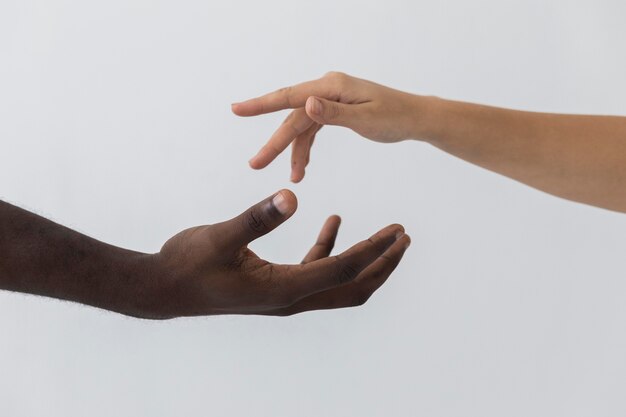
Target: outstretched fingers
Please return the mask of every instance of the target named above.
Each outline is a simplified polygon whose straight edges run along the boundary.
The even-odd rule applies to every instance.
[[[355,280],[347,284],[311,295],[300,300],[289,306],[265,312],[268,315],[286,316],[314,310],[333,309],[359,306],[365,303],[375,291],[383,285],[399,264],[411,242],[409,235],[403,234],[379,257],[359,274]]]
[[[359,275],[363,271],[375,261],[399,238],[404,235],[404,228],[400,225],[395,224],[386,227],[369,238],[353,246],[344,252],[336,256],[328,257],[297,266],[289,267],[289,274],[284,279],[283,283],[287,293],[286,297],[293,303],[298,300],[310,295],[346,284],[356,279]]]

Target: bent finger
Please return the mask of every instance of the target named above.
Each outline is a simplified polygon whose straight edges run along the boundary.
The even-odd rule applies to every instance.
[[[373,263],[360,274],[357,279],[348,284],[311,295],[300,300],[290,306],[259,313],[264,315],[287,316],[308,311],[334,309],[360,306],[367,302],[373,293],[383,285],[399,264],[410,243],[409,235],[404,235],[393,244]]]
[[[241,214],[230,220],[214,225],[213,229],[220,238],[219,245],[227,249],[237,250],[254,240],[268,233],[277,227],[289,218],[297,210],[297,200],[294,194],[289,190],[282,190],[252,206]]]
[[[291,276],[284,283],[290,296],[294,301],[315,293],[342,285],[352,281],[381,255],[404,233],[404,228],[400,225],[395,224],[386,227],[375,234],[368,239],[353,246],[339,255],[325,258],[305,264],[292,267]]]
[[[298,136],[292,143],[291,168],[291,181],[295,183],[299,182],[304,178],[306,165],[307,166],[312,142],[312,138],[320,128],[317,123],[313,123],[306,131]]]
[[[337,215],[333,215],[326,220],[314,245],[309,251],[302,261],[301,263],[304,264],[320,259],[324,258],[329,256],[333,249],[341,222],[341,218]]]
[[[294,110],[274,133],[268,141],[249,162],[250,166],[255,169],[261,169],[265,167],[270,163],[281,153],[288,147],[291,142],[310,128],[315,122],[307,116],[306,111],[302,108]]]

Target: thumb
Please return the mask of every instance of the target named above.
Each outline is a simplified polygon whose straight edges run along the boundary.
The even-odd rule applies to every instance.
[[[220,241],[220,246],[231,249],[236,250],[246,245],[252,241],[268,233],[277,227],[289,218],[296,211],[297,205],[297,200],[295,195],[289,190],[283,189],[251,207],[241,214],[230,220],[216,225],[218,234]]]
[[[306,100],[305,108],[307,115],[317,123],[329,125],[337,125],[347,127],[351,127],[359,115],[355,105],[346,104],[328,100],[322,98],[311,96]]]

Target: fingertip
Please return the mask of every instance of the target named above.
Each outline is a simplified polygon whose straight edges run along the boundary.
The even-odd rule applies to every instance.
[[[255,116],[259,115],[259,106],[255,99],[246,100],[241,102],[231,103],[231,110],[234,114],[242,117],[246,117]]]
[[[251,160],[249,161],[249,165],[252,169],[259,170],[264,168],[269,164],[265,163],[259,162],[259,160]]]
[[[326,224],[330,226],[333,229],[335,234],[337,234],[340,228],[342,220],[340,216],[335,215],[331,215],[328,219]]]
[[[258,163],[257,162],[256,157],[252,157],[248,162],[249,166],[253,169],[260,169],[260,167]]]
[[[341,224],[342,219],[339,215],[335,214],[334,214],[330,216],[329,216],[327,220],[327,221],[331,221],[336,222],[339,224]]]
[[[396,241],[397,240],[399,239],[405,234],[405,230],[403,225],[399,224],[393,224],[388,227],[395,232]]]
[[[409,235],[405,234],[404,237],[404,250],[407,250],[411,244],[412,243],[411,239]]]
[[[305,173],[304,174],[304,169],[299,170],[295,169],[291,171],[290,181],[295,184],[296,184],[302,181],[304,177]]]
[[[324,224],[324,228],[330,228],[336,231],[338,230],[341,224],[341,217],[337,215],[330,215],[326,220]]]
[[[383,237],[394,236],[394,241],[402,237],[405,232],[404,227],[400,224],[395,223],[387,226],[379,230],[375,235]]]
[[[305,110],[308,116],[312,119],[319,123],[319,122],[322,117],[323,109],[321,101],[317,97],[311,96],[307,98],[305,105]]]
[[[260,152],[248,161],[250,167],[256,170],[262,169],[269,165],[273,158],[269,155],[265,148],[264,148],[259,151]]]
[[[312,115],[310,114],[315,114],[317,113],[315,108],[314,107],[316,101],[315,97],[311,96],[309,97],[308,97],[305,103],[305,109],[307,113],[307,114]]]
[[[277,192],[272,199],[272,203],[276,209],[281,215],[286,216],[290,216],[296,211],[297,207],[297,199],[294,193],[288,189],[284,189]]]
[[[231,110],[235,115],[242,116],[246,116],[244,102],[236,102],[231,104]]]

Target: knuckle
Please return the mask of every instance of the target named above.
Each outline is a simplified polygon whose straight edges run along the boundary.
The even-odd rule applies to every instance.
[[[334,87],[340,89],[346,86],[350,78],[351,77],[342,72],[335,71],[331,71],[326,74],[324,77],[332,83]]]
[[[340,119],[343,113],[343,108],[340,106],[335,104],[331,104],[333,105],[328,106],[328,110],[326,116],[327,120],[335,120]]]
[[[292,86],[289,86],[281,88],[276,92],[281,96],[282,96],[288,106],[291,107],[293,92],[293,88]]]
[[[296,118],[296,112],[291,112],[285,119],[282,124],[285,128],[289,130],[292,137],[296,137],[304,132],[309,127],[308,123],[307,123],[309,119]]]
[[[302,129],[299,129],[295,124],[293,120],[289,121],[286,121],[284,125],[286,129],[290,130],[289,131],[288,133],[291,138],[295,138],[302,133]]]
[[[326,251],[331,252],[334,247],[335,243],[335,239],[326,239],[328,240],[316,241],[315,246],[319,247]]]
[[[358,271],[356,267],[351,263],[346,261],[339,256],[335,256],[335,272],[334,277],[337,283],[342,284],[349,282],[355,279],[358,275]]]
[[[379,250],[379,248],[380,242],[375,238],[371,237],[361,242],[355,247],[356,251],[356,252],[365,253],[371,253],[371,252]]]
[[[270,143],[266,143],[268,144],[264,145],[264,149],[274,155],[277,156],[282,152],[275,144],[270,141]]]
[[[246,229],[248,229],[258,233],[266,232],[268,228],[261,211],[257,206],[250,208],[242,218],[243,225],[242,226]]]
[[[398,259],[385,254],[382,255],[378,258],[382,260],[389,265],[393,265],[397,264]]]
[[[325,78],[333,80],[337,80],[344,79],[348,77],[347,74],[344,73],[339,71],[329,71],[324,75],[324,79]]]
[[[378,237],[380,236],[373,236],[364,241],[364,243],[367,249],[378,252],[385,250],[390,242],[389,239]]]
[[[330,243],[325,241],[318,241],[314,244],[314,248],[316,248],[323,251],[327,250],[332,249],[332,247]]]
[[[290,112],[287,116],[283,121],[283,124],[287,124],[291,122],[292,122],[294,116],[294,112]]]

